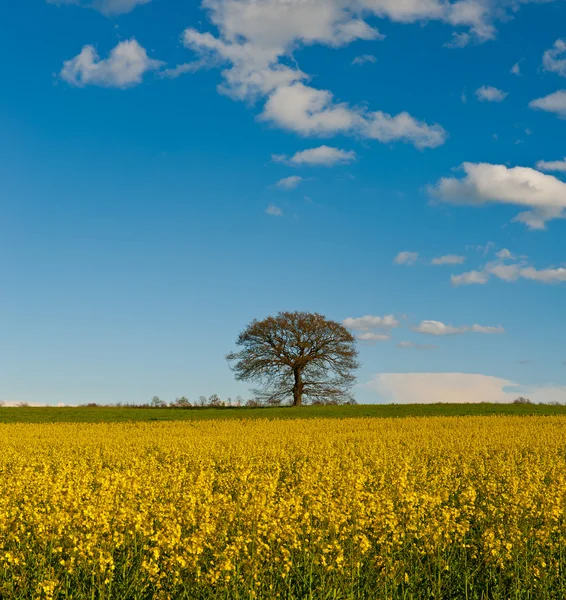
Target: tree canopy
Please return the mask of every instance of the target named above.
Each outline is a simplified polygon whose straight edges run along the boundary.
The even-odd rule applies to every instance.
[[[355,381],[354,373],[359,365],[357,358],[358,354],[353,335],[339,323],[328,319],[318,313],[298,312],[280,312],[261,321],[254,320],[240,333],[236,343],[241,349],[226,356],[237,380],[255,382],[260,386],[252,391],[262,400],[272,403],[290,402],[293,406],[316,402],[337,404],[354,401],[350,391]]]

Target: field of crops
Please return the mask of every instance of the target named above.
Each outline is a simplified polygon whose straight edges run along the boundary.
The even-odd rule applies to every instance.
[[[566,597],[566,417],[526,417],[494,416],[387,419],[223,420],[145,423],[37,424],[21,423],[0,425],[0,598],[198,599],[288,598],[541,599]]]

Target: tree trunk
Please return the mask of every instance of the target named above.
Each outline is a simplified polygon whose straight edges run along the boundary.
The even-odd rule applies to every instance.
[[[303,387],[302,376],[302,370],[298,368],[294,368],[294,373],[293,399],[293,406],[301,406],[302,404]]]

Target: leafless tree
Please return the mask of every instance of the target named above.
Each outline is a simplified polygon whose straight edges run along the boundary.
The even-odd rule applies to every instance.
[[[226,356],[237,380],[257,382],[261,387],[253,391],[259,399],[273,404],[277,402],[289,402],[296,407],[308,402],[341,403],[354,401],[349,391],[355,381],[354,372],[359,366],[354,337],[340,324],[316,313],[298,312],[280,312],[261,321],[254,320],[239,335],[236,343],[241,349]]]

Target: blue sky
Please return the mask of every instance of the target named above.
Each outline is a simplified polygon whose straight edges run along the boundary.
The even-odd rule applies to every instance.
[[[566,27],[566,2],[479,0],[206,0],[202,3],[157,0],[35,1],[5,6],[0,41],[5,58],[0,108],[0,256],[2,336],[0,351],[0,401],[37,403],[144,402],[152,397],[247,396],[247,386],[236,383],[223,358],[247,322],[281,310],[313,310],[348,324],[360,339],[359,401],[508,400],[522,393],[540,401],[566,400],[566,375],[563,315],[566,302]]]

